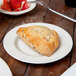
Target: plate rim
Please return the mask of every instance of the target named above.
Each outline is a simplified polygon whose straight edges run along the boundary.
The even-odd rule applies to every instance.
[[[13,76],[12,72],[10,68],[6,62],[0,57],[0,61],[3,61],[1,62],[5,64],[5,65],[9,70],[11,76]]]
[[[61,57],[55,60],[46,62],[39,62],[35,63],[37,62],[32,62],[21,60],[9,54],[6,50],[4,45],[4,41],[5,37],[4,37],[3,41],[3,45],[5,50],[9,55],[18,60],[22,62],[24,62],[34,64],[45,64],[50,63],[61,60],[62,59],[69,54],[72,49],[73,45],[73,41],[71,36],[67,31],[60,27],[56,25],[47,23],[38,22],[36,23],[29,23],[23,24],[19,26],[17,26],[10,30],[5,36],[10,32],[10,31],[16,28],[18,28],[22,26],[27,25],[25,27],[30,24],[34,24],[34,25],[38,24],[39,26],[39,24],[44,25],[42,24],[51,25],[53,26],[61,29],[65,31],[70,37],[72,42],[69,52]]]

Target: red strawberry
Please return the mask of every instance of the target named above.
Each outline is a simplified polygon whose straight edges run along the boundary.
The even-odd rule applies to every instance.
[[[27,1],[25,0],[20,0],[23,1]]]
[[[18,8],[14,10],[16,12],[21,11],[21,8]]]
[[[3,0],[3,3],[9,3],[11,1],[9,0]]]
[[[24,10],[28,8],[29,8],[29,4],[25,2],[23,5],[22,10]]]
[[[3,9],[11,12],[12,10],[10,4],[6,3],[5,3],[0,7]]]
[[[21,1],[23,0],[10,0],[11,5],[12,9],[16,9],[21,7]]]

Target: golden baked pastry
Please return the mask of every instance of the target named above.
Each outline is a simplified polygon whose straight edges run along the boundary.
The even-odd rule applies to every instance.
[[[57,32],[53,30],[50,30],[49,28],[42,26],[30,26],[28,27],[22,27],[18,29],[17,33],[20,38],[27,44],[32,48],[38,52],[43,55],[50,56],[52,55],[50,54],[54,54],[53,53],[59,45],[59,38]]]

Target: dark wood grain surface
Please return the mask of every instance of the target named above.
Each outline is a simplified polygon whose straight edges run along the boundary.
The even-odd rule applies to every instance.
[[[11,16],[3,14],[0,13],[0,57],[4,59],[5,61],[9,66],[12,72],[13,76],[59,76],[65,71],[73,64],[76,62],[76,24],[66,19],[51,12],[45,8],[39,5],[37,5],[35,9],[28,13],[18,16]],[[26,25],[26,23],[30,23],[33,22],[42,22],[54,24],[57,26],[59,26],[63,28],[71,35],[74,42],[74,43],[73,47],[71,51],[67,56],[60,60],[52,63],[41,65],[30,64],[21,62],[15,59],[9,55],[8,55],[4,49],[3,44],[3,39],[7,32],[9,31],[16,26],[18,26],[25,23]],[[57,11],[69,16],[73,18],[76,18],[76,8],[71,8],[66,6],[64,0],[41,0],[48,4],[51,8]]]

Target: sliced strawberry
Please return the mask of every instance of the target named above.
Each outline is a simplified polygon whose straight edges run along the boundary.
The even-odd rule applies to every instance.
[[[22,10],[24,10],[28,8],[29,8],[29,4],[25,2],[23,5]]]
[[[3,10],[12,11],[10,4],[6,3],[4,3],[1,7]]]
[[[21,0],[21,2],[27,2],[27,0]]]
[[[18,8],[14,10],[16,12],[21,11],[21,8]]]
[[[9,3],[11,1],[9,0],[3,0],[3,3]]]
[[[10,3],[13,10],[14,8],[14,10],[21,7],[21,0],[10,0]]]

